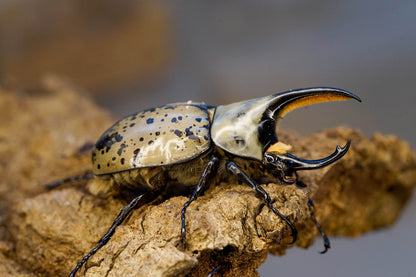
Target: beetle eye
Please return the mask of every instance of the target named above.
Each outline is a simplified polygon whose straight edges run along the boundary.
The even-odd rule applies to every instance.
[[[274,156],[270,155],[271,154],[266,154],[265,157],[266,162],[271,164],[275,163],[276,160],[275,160]]]

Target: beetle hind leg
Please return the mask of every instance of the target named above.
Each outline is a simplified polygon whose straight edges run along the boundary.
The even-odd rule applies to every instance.
[[[297,239],[297,234],[298,234],[297,230],[293,224],[287,217],[280,213],[277,209],[273,207],[272,201],[270,197],[266,191],[259,185],[252,180],[238,165],[231,161],[227,165],[227,169],[234,175],[241,179],[251,187],[260,195],[262,196],[267,206],[287,224],[291,230],[292,241],[288,244],[293,244]]]
[[[111,238],[114,234],[117,227],[122,224],[125,219],[130,215],[132,211],[142,205],[151,201],[154,197],[155,193],[151,191],[134,198],[130,203],[123,207],[118,215],[114,220],[111,226],[104,235],[99,241],[96,247],[94,248],[86,255],[83,258],[70,273],[68,277],[74,277],[76,273],[88,260],[92,256],[101,248],[106,245]]]
[[[51,190],[56,188],[61,185],[65,183],[79,181],[79,180],[92,179],[94,178],[94,174],[90,172],[83,175],[74,176],[58,180],[54,181],[43,186],[47,190]]]

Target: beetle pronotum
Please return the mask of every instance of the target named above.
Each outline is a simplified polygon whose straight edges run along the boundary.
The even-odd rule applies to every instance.
[[[106,131],[93,147],[92,154],[93,173],[69,178],[50,183],[46,188],[51,189],[65,182],[89,178],[107,179],[110,186],[116,185],[123,189],[134,189],[138,195],[122,209],[107,232],[93,249],[78,263],[69,276],[74,276],[86,261],[110,240],[116,229],[133,210],[161,192],[168,185],[194,187],[193,192],[181,211],[180,248],[186,249],[186,230],[185,217],[187,208],[204,191],[210,178],[218,181],[233,175],[251,187],[264,200],[265,204],[289,226],[294,243],[297,238],[297,230],[290,220],[274,208],[269,195],[255,180],[255,176],[250,176],[242,169],[246,163],[254,163],[262,170],[256,174],[291,184],[297,183],[297,171],[322,168],[336,161],[346,154],[350,145],[349,140],[344,147],[337,146],[335,152],[326,158],[315,160],[300,159],[289,153],[290,147],[278,141],[275,129],[277,120],[295,108],[321,102],[351,99],[362,101],[356,95],[341,89],[321,87],[287,91],[264,97],[220,106],[212,106],[193,102],[171,104],[138,112],[123,118]],[[329,241],[313,214],[313,203],[309,198],[308,205],[313,220],[324,238],[325,253],[330,246]],[[217,170],[220,166],[226,170]]]

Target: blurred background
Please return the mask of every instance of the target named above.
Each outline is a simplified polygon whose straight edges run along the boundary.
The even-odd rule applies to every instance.
[[[416,145],[415,110],[416,48],[416,1],[357,0],[343,1],[316,0],[198,1],[135,1],[131,0],[105,1],[1,0],[0,5],[0,85],[36,93],[40,82],[47,74],[55,74],[85,89],[85,93],[112,112],[115,119],[148,107],[190,100],[203,101],[209,104],[224,104],[267,95],[285,90],[313,86],[332,86],[352,91],[362,98],[363,103],[349,102],[322,104],[304,108],[288,115],[279,126],[306,135],[321,129],[344,125],[358,129],[368,135],[378,132],[396,135],[408,141],[414,149]],[[323,248],[320,238],[310,250],[292,248],[282,257],[271,256],[259,270],[260,276],[414,276],[414,250],[416,246],[416,199],[414,196],[396,225],[355,239],[332,238],[332,248],[326,256],[317,254]]]

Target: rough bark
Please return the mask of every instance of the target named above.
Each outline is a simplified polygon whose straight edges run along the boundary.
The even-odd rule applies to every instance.
[[[65,84],[54,79],[49,79],[42,94],[34,96],[4,91],[0,91],[0,110],[2,121],[0,128],[0,161],[1,165],[0,196],[1,203],[0,226],[0,274],[31,276],[63,276],[68,274],[75,265],[96,243],[108,228],[119,211],[128,202],[122,197],[97,195],[87,188],[95,187],[97,180],[71,185],[47,192],[43,190],[43,184],[61,178],[86,172],[90,169],[90,156],[87,145],[96,140],[113,121],[108,114]],[[249,187],[231,180],[227,183],[212,186],[187,209],[187,251],[181,251],[176,247],[180,233],[180,212],[187,197],[180,196],[157,200],[134,211],[128,220],[119,227],[110,242],[93,256],[77,276],[204,276],[219,264],[226,264],[226,276],[257,276],[256,268],[265,260],[269,252],[281,254],[289,247],[290,233],[286,225],[268,209]],[[279,139],[294,146],[293,152],[302,157],[317,158],[331,154],[336,144],[343,144],[348,138],[352,138],[352,146],[348,154],[333,166],[318,170],[300,173],[300,178],[309,186],[305,190],[291,185],[270,184],[262,186],[272,197],[276,208],[294,222],[299,232],[299,237],[295,245],[307,248],[319,234],[310,217],[307,206],[308,197],[314,199],[317,217],[329,235],[355,236],[393,223],[410,196],[416,179],[416,156],[408,144],[393,136],[375,135],[368,139],[359,132],[344,127],[321,132],[302,139],[296,136],[279,131]]]

